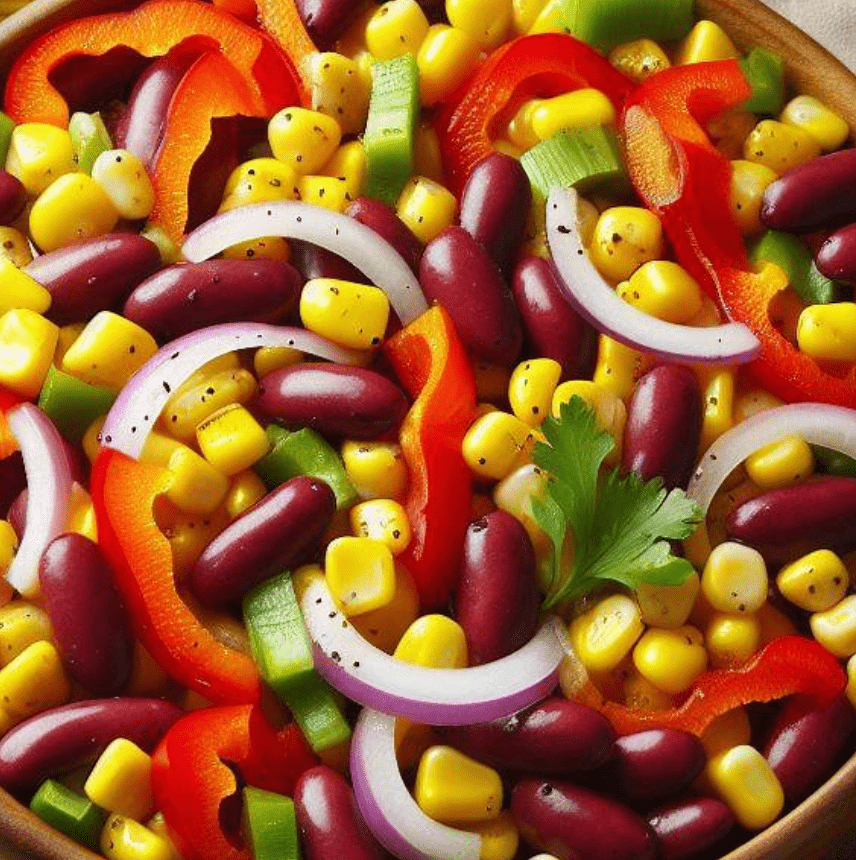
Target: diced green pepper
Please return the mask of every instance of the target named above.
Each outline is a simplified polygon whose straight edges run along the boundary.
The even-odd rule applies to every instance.
[[[313,750],[317,753],[347,741],[351,734],[351,729],[343,714],[339,696],[316,672],[311,679],[290,695],[286,703],[291,711],[294,718]]]
[[[75,792],[58,782],[49,779],[40,786],[31,800],[30,809],[43,820],[75,841],[98,852],[100,836],[107,814],[87,798]]]
[[[5,113],[0,110],[0,164],[5,164],[6,159],[10,145],[11,138],[15,125],[14,121]]]
[[[243,789],[243,830],[254,860],[300,860],[301,857],[294,804],[291,797],[249,786]]]
[[[774,53],[762,48],[754,48],[740,61],[743,72],[752,89],[752,97],[742,106],[743,110],[759,114],[779,115],[783,107],[785,94],[784,73],[784,64],[782,58]]]
[[[818,445],[811,445],[812,451],[817,462],[825,473],[831,475],[845,477],[856,477],[856,460],[841,452]]]
[[[80,443],[86,430],[94,420],[108,412],[116,397],[116,392],[110,389],[90,384],[59,370],[51,364],[37,404],[51,419],[66,439],[76,445]]]
[[[92,168],[99,155],[113,148],[111,139],[99,112],[92,113],[76,112],[71,115],[68,128],[71,138],[74,155],[81,172],[91,174]]]

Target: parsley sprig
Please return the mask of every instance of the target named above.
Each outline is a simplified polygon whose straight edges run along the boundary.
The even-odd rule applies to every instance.
[[[575,396],[561,407],[559,420],[548,418],[541,428],[549,444],[537,443],[534,453],[535,463],[549,474],[545,498],[532,501],[536,521],[549,537],[554,547],[550,590],[545,601],[547,607],[581,596],[611,580],[631,588],[642,582],[660,585],[680,585],[694,570],[689,562],[672,554],[669,541],[684,539],[692,533],[701,516],[700,507],[681,490],[665,491],[659,477],[645,482],[637,472],[621,478],[617,467],[599,479],[601,465],[614,447],[610,433],[595,430],[595,415],[582,398]],[[560,570],[563,546],[569,529],[573,532],[574,550],[570,572]]]

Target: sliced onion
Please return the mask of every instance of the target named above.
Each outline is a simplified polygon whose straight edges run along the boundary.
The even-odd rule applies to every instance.
[[[688,485],[687,494],[697,502],[705,514],[718,489],[732,470],[758,449],[788,436],[796,435],[809,443],[833,449],[856,459],[856,410],[844,407],[815,403],[801,403],[772,408],[747,419],[719,437],[704,454]]]
[[[162,347],[133,377],[120,393],[109,412],[101,434],[102,445],[124,452],[132,458],[138,458],[157,418],[171,394],[202,365],[228,352],[247,348],[270,347],[290,347],[337,363],[356,364],[363,358],[360,353],[336,345],[303,329],[258,323],[243,322],[215,325],[183,336]]]
[[[359,716],[351,743],[350,762],[352,782],[358,807],[367,825],[379,842],[401,860],[479,860],[482,838],[477,834],[453,828],[434,821],[423,812],[409,792],[400,774],[395,751],[395,717],[365,708]]]
[[[182,251],[186,259],[192,262],[204,261],[234,244],[272,235],[306,241],[322,247],[346,259],[386,293],[392,306],[402,323],[406,325],[427,310],[426,301],[418,281],[401,255],[375,231],[352,218],[320,207],[296,201],[277,201],[241,207],[216,215],[192,232],[185,240]]]
[[[548,239],[553,260],[564,293],[580,313],[599,331],[628,346],[665,359],[691,363],[740,364],[756,358],[760,351],[760,343],[747,326],[739,322],[709,327],[694,327],[667,322],[650,316],[624,301],[596,270],[582,244],[577,211],[577,193],[572,189],[556,189],[549,196],[546,215]]]
[[[7,414],[8,423],[21,451],[27,482],[26,523],[23,536],[15,556],[6,574],[6,581],[27,598],[39,593],[38,567],[42,554],[49,543],[63,531],[67,518],[72,486],[72,475],[65,444],[54,424],[42,410],[29,402],[13,407]]]
[[[554,689],[558,681],[558,667],[565,653],[555,619],[546,622],[530,642],[509,656],[488,664],[460,669],[429,668],[400,661],[369,643],[343,618],[322,578],[311,581],[302,598],[301,607],[306,625],[314,644],[315,667],[333,687],[361,705],[430,725],[462,725],[490,721],[511,714],[543,699]]]

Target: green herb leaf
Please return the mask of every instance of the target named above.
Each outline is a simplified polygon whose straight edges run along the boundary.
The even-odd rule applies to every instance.
[[[581,398],[575,396],[560,408],[560,419],[547,419],[542,428],[549,445],[538,443],[534,453],[535,462],[549,473],[546,498],[533,502],[534,517],[550,539],[554,549],[551,588],[544,605],[552,606],[566,599],[582,596],[610,580],[632,588],[640,582],[662,585],[680,585],[694,571],[689,562],[672,554],[668,541],[689,537],[701,517],[699,506],[678,488],[667,493],[659,478],[645,482],[636,472],[620,478],[617,468],[608,473],[601,485],[598,479],[600,467],[615,445],[608,433],[596,430],[593,412]],[[574,561],[569,574],[560,570],[561,553],[569,529],[574,533]]]

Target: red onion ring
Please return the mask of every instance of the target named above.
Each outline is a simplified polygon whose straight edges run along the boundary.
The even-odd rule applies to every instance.
[[[582,244],[577,213],[577,192],[572,189],[556,189],[549,196],[546,215],[548,240],[554,263],[564,294],[579,312],[599,331],[626,345],[664,359],[696,364],[707,363],[727,365],[747,363],[760,354],[760,343],[747,326],[740,322],[708,327],[695,327],[667,322],[648,315],[621,299],[596,270]]]

